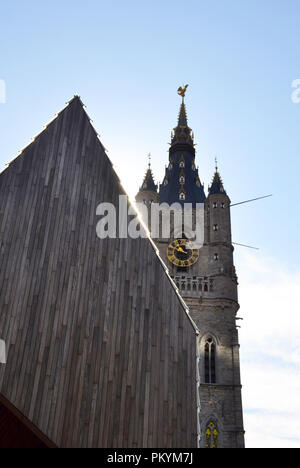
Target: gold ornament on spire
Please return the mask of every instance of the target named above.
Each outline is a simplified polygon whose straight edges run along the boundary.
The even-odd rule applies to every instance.
[[[189,85],[187,83],[184,88],[180,87],[179,87],[177,91],[178,95],[182,96],[183,100],[184,99],[186,91]]]

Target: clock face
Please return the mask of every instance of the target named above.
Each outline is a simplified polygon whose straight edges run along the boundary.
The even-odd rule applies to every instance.
[[[170,262],[175,265],[181,267],[187,267],[191,266],[197,262],[199,258],[200,253],[198,249],[187,249],[188,239],[176,239],[167,247],[167,256]]]

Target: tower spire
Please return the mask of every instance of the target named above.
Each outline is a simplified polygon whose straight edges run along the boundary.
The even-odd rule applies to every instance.
[[[135,198],[136,202],[144,204],[147,208],[146,213],[142,211],[141,215],[144,221],[151,231],[151,205],[153,202],[157,203],[159,202],[158,185],[155,183],[151,167],[151,155],[149,152],[148,157],[148,168],[146,171],[143,182]]]
[[[178,120],[178,126],[182,126],[187,127],[187,118],[185,104],[183,99],[181,106],[179,115]]]
[[[198,203],[203,203],[206,198],[203,185],[200,180],[199,174],[195,164],[195,147],[192,129],[188,125],[186,109],[184,99],[188,84],[183,88],[178,88],[177,92],[182,98],[178,119],[178,123],[171,135],[171,142],[169,152],[169,164],[166,170],[165,176],[161,185],[159,193],[161,202],[165,202],[171,204],[175,202],[183,203],[191,203],[194,207]]]
[[[148,157],[148,168],[145,175],[142,186],[141,185],[140,192],[145,191],[152,191],[156,192],[157,190],[157,186],[155,183],[151,167],[151,155],[149,152]]]
[[[184,88],[180,87],[178,88],[177,93],[182,97],[182,101],[179,113],[178,122],[177,127],[174,128],[173,136],[171,142],[171,147],[170,151],[173,150],[173,147],[179,144],[182,145],[188,145],[192,147],[193,154],[195,154],[193,137],[192,133],[192,129],[188,127],[188,124],[185,104],[184,99],[187,88],[190,85],[186,85]],[[185,148],[180,148],[183,149]]]
[[[213,179],[212,184],[209,188],[209,195],[221,193],[226,195],[226,192],[223,185],[223,182],[218,169],[218,162],[216,157],[215,159],[215,173]]]

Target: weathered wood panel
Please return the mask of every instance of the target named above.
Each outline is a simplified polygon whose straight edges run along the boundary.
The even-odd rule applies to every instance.
[[[0,367],[0,392],[51,440],[60,447],[197,447],[196,331],[189,317],[149,239],[99,239],[96,235],[96,207],[101,202],[117,203],[123,189],[79,99],[75,97],[69,105],[0,176],[0,337],[7,343],[7,364]]]

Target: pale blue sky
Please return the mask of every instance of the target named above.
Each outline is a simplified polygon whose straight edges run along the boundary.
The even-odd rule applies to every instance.
[[[274,253],[291,266],[300,264],[299,239],[298,193],[300,140],[299,136],[300,106],[291,102],[291,82],[300,76],[299,27],[300,1],[242,1],[165,1],[138,2],[79,0],[1,2],[0,51],[0,78],[5,79],[7,87],[7,103],[0,106],[0,123],[3,135],[0,142],[0,166],[10,160],[75,93],[80,94],[103,141],[126,186],[134,193],[141,181],[146,165],[148,152],[152,152],[154,172],[161,181],[167,159],[169,134],[176,121],[180,101],[176,94],[177,85],[189,83],[190,87],[186,98],[189,122],[195,132],[201,176],[206,185],[210,182],[217,154],[225,186],[234,202],[273,192],[273,199],[233,210],[234,237],[237,242],[255,244],[270,256]]]
[[[6,80],[7,102],[0,105],[0,168],[11,160],[65,104],[75,93],[80,95],[108,153],[130,195],[134,195],[141,183],[147,164],[147,153],[152,152],[153,173],[161,182],[168,156],[167,152],[170,132],[176,123],[180,102],[176,92],[179,85],[190,84],[186,100],[189,123],[194,131],[197,144],[197,162],[206,188],[212,179],[216,155],[225,187],[233,203],[273,192],[274,198],[232,209],[234,241],[260,247],[260,251],[253,254],[261,263],[268,257],[293,277],[300,269],[299,230],[299,206],[300,140],[299,136],[300,106],[291,101],[291,82],[300,77],[300,0],[269,0],[161,1],[43,0],[17,0],[10,2],[2,0],[0,12],[0,79]],[[242,256],[237,248],[236,259],[241,279],[245,278]]]

